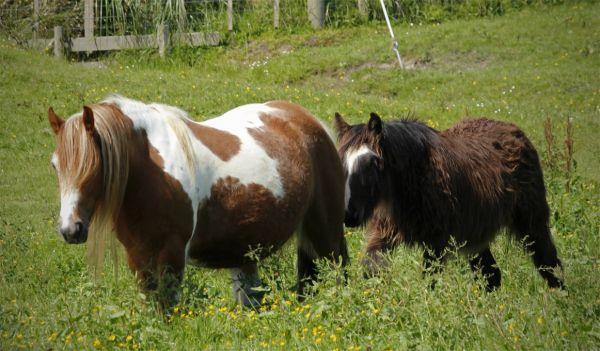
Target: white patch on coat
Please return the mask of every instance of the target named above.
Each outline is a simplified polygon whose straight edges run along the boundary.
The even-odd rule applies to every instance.
[[[351,194],[351,190],[349,184],[351,175],[354,173],[356,164],[359,159],[367,155],[375,154],[367,145],[363,145],[357,149],[353,149],[345,153],[345,167],[347,171],[347,175],[345,183],[345,209],[347,210]]]
[[[177,108],[156,103],[148,104],[118,96],[113,96],[105,101],[116,104],[126,116],[132,120],[134,128],[145,130],[149,143],[160,153],[164,163],[163,170],[178,180],[191,201],[193,214],[193,228],[186,246],[186,259],[196,225],[198,209],[204,201],[210,197],[211,188],[218,180],[229,176],[239,179],[240,183],[247,185],[254,183],[262,186],[271,191],[275,197],[280,198],[284,196],[283,184],[277,169],[278,161],[270,158],[266,152],[248,132],[248,128],[260,128],[265,126],[259,117],[264,113],[276,113],[277,109],[261,104],[252,104],[241,106],[227,112],[221,116],[201,123],[207,126],[224,131],[238,137],[241,143],[239,152],[226,162],[221,159],[193,135],[192,131],[187,127],[187,131],[192,148],[193,165],[194,169],[189,170],[189,163],[182,151],[182,146],[167,116],[175,116],[189,123],[196,123],[189,118],[186,112]]]
[[[61,192],[61,198],[60,221],[60,226],[61,230],[66,230],[74,225],[74,218],[73,214],[77,206],[80,196],[78,189],[70,189],[64,192]]]

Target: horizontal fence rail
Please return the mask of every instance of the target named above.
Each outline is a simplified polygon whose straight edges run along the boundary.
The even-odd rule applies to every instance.
[[[67,51],[77,52],[107,51],[128,49],[159,48],[161,40],[159,34],[155,35],[136,35],[114,36],[88,37],[82,37],[70,39],[63,38],[63,30],[57,30],[54,39],[34,39],[30,41],[31,48],[43,49],[48,48],[53,45],[59,39]],[[162,39],[162,41],[176,44],[192,46],[214,46],[219,44],[220,40],[220,33],[175,33],[168,39]]]

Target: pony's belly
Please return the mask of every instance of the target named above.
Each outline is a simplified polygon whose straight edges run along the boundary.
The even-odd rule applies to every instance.
[[[226,179],[212,191],[211,196],[199,210],[197,220],[195,232],[188,245],[188,258],[194,263],[209,267],[218,268],[237,267],[257,257],[265,257],[282,246],[293,235],[305,213],[310,193],[301,187],[296,191],[290,191],[282,198],[275,197],[268,189],[256,184],[244,185],[233,179]]]
[[[188,254],[188,263],[202,267],[213,268],[230,268],[239,267],[248,263],[253,262],[266,257],[280,249],[291,236],[292,234],[281,236],[280,240],[260,242],[239,240],[239,236],[231,235],[231,238],[224,238],[220,240],[205,241],[193,247]]]
[[[209,218],[200,221],[195,234],[189,247],[188,256],[190,262],[201,266],[215,268],[227,268],[236,267],[257,259],[266,257],[283,246],[293,234],[298,224],[293,219],[274,214],[267,217],[262,216],[250,219],[242,214],[229,213],[224,216]]]

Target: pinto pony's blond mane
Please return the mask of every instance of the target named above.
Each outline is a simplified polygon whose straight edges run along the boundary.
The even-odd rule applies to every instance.
[[[87,133],[82,122],[82,113],[75,114],[65,122],[64,129],[59,141],[60,145],[58,157],[67,159],[62,164],[67,166],[60,176],[61,189],[67,189],[67,185],[81,187],[81,182],[89,177],[101,166],[103,184],[101,196],[91,219],[87,244],[88,248],[88,261],[98,275],[102,271],[106,249],[110,247],[112,257],[116,260],[118,247],[115,236],[111,235],[116,217],[121,207],[128,179],[129,165],[128,143],[131,133],[131,126],[118,108],[113,105],[103,103],[89,106],[93,110],[95,133],[94,139]],[[100,144],[99,151],[96,143]]]

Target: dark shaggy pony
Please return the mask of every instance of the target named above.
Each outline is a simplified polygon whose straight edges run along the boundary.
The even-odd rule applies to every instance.
[[[340,143],[339,150],[346,172],[346,226],[353,227],[368,223],[366,233],[368,240],[365,264],[371,274],[381,263],[381,254],[400,244],[419,244],[425,247],[425,266],[430,267],[433,260],[440,260],[454,237],[457,244],[462,245],[461,252],[475,256],[469,261],[473,270],[482,272],[486,278],[488,291],[500,286],[501,275],[489,247],[497,232],[504,227],[509,228],[515,236],[526,244],[526,248],[532,255],[535,266],[551,288],[563,287],[562,280],[554,274],[554,269],[561,266],[549,229],[549,211],[541,167],[536,150],[524,133],[515,124],[485,119],[465,119],[446,131],[439,132],[415,120],[399,120],[383,123],[379,116],[373,112],[367,124],[348,125],[337,112],[335,122]]]

